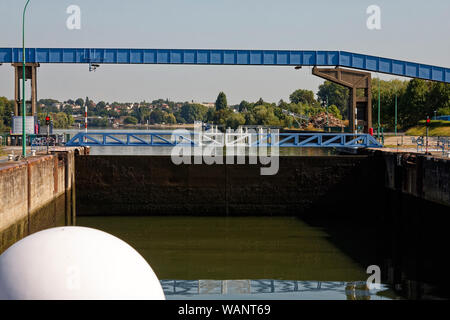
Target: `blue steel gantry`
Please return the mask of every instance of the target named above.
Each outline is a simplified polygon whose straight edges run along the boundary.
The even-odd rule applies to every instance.
[[[247,50],[217,49],[156,49],[110,48],[27,48],[25,54],[27,63],[57,64],[61,63],[76,64],[184,64],[207,65],[245,65],[268,66],[337,66],[407,77],[450,83],[450,68],[435,66],[424,64],[343,51],[286,50]],[[22,48],[0,48],[0,63],[22,63]]]

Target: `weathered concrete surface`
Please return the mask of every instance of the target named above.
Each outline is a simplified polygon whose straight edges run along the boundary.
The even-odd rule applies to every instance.
[[[369,198],[370,183],[374,174],[367,163],[372,160],[367,156],[288,157],[280,157],[280,168],[278,174],[271,176],[260,176],[260,165],[174,165],[169,156],[78,156],[77,161],[76,179],[77,183],[77,215],[269,215],[296,215],[308,209],[315,203],[322,201],[331,208],[337,205],[348,206],[348,200],[354,198]]]
[[[384,160],[386,168],[386,187],[410,195],[441,204],[445,205],[450,207],[450,160],[438,158],[412,153],[405,153],[383,152],[382,156]]]
[[[383,232],[378,250],[383,258],[382,270],[388,282],[400,289],[406,297],[417,299],[429,297],[437,293],[442,297],[449,297],[450,282],[447,276],[448,270],[445,260],[447,249],[446,245],[449,241],[448,227],[450,223],[450,161],[413,153],[399,153],[380,151],[369,151],[369,155],[377,160],[377,166],[383,169],[384,184],[385,188],[377,195],[379,202],[376,206],[377,210],[374,214],[380,219],[379,227]]]
[[[0,163],[0,253],[7,249],[13,243],[30,234],[51,227],[75,224],[75,150],[68,149],[67,151],[55,152],[50,155],[31,157],[21,161]]]

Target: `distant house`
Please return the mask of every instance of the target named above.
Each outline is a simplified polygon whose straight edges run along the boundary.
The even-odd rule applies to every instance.
[[[57,108],[60,112],[62,109],[62,104],[60,103],[53,103],[52,106],[53,107]]]
[[[203,102],[200,104],[209,108],[215,108],[215,103],[213,102]]]

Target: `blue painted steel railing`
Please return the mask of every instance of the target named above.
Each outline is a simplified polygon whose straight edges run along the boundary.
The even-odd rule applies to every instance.
[[[225,65],[310,66],[339,66],[395,75],[450,83],[450,68],[429,65],[374,56],[343,51],[282,50],[231,50],[209,49],[135,49],[103,48],[26,48],[26,62],[37,63],[84,63],[107,64],[192,64]],[[22,48],[0,48],[0,63],[17,63],[22,62]]]
[[[253,147],[263,147],[267,146],[278,147],[333,147],[366,148],[370,147],[377,148],[382,146],[374,137],[368,134],[326,133],[282,133],[278,134],[270,133],[254,133],[250,134],[234,133],[229,134],[215,133],[188,133],[146,132],[145,133],[127,132],[120,133],[116,132],[80,132],[67,142],[66,146],[123,146],[172,147],[180,145],[185,146],[202,146],[213,145],[218,147],[222,146]]]

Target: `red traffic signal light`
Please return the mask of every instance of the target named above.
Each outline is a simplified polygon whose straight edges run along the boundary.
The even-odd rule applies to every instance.
[[[426,124],[428,127],[431,123],[431,120],[428,118],[427,117]]]
[[[45,119],[46,125],[49,125],[50,123],[50,117],[48,116],[47,115]]]

